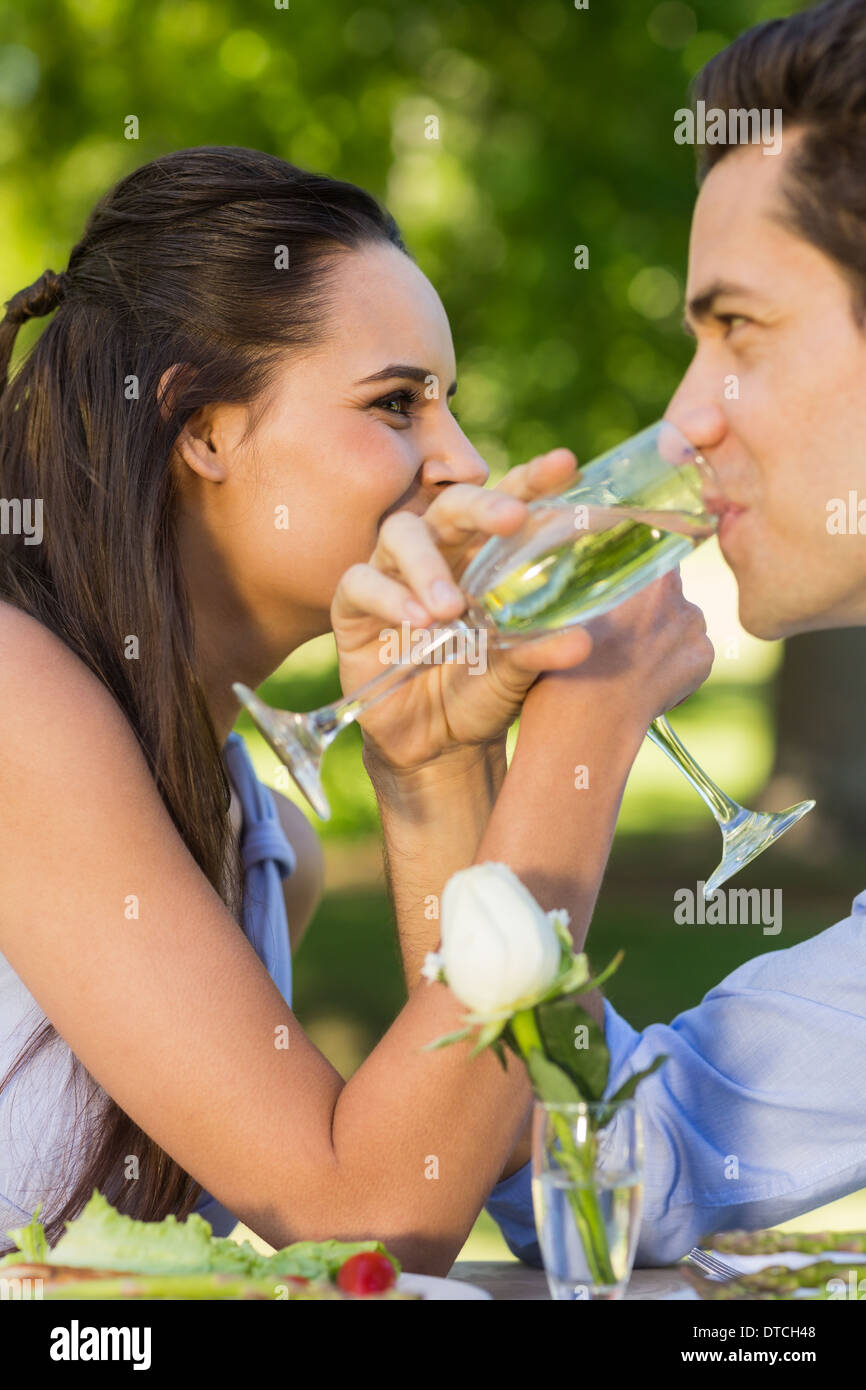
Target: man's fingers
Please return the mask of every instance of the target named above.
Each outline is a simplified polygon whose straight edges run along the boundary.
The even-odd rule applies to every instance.
[[[591,654],[593,642],[585,628],[575,627],[555,633],[550,633],[531,641],[521,641],[508,649],[508,657],[520,668],[527,671],[564,670],[582,664]]]

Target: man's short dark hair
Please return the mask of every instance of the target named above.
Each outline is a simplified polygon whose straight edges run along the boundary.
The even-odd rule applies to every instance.
[[[782,187],[786,205],[784,224],[832,259],[849,280],[854,292],[853,307],[858,323],[866,323],[866,0],[828,0],[786,19],[773,20],[751,28],[713,58],[694,78],[692,98],[706,102],[706,108],[782,110],[782,135],[801,128],[804,137],[785,170]],[[706,144],[698,147],[698,184],[734,146]]]

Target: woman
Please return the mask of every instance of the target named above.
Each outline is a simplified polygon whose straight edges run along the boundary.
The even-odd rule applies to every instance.
[[[232,727],[238,712],[232,681],[258,686],[299,644],[333,629],[345,691],[378,673],[381,628],[451,619],[464,607],[452,578],[487,534],[516,531],[530,497],[563,489],[575,470],[566,449],[513,470],[495,492],[482,488],[489,472],[448,409],[456,371],[448,323],[435,291],[406,253],[393,220],[363,191],[245,149],[198,149],[160,158],[123,179],[97,206],[62,276],[49,272],[10,300],[0,332],[1,368],[23,320],[58,309],[0,402],[0,488],[5,499],[41,499],[45,536],[4,535],[0,547],[0,721],[5,734],[0,787],[0,1214],[19,1225],[43,1197],[51,1240],[97,1187],[120,1209],[147,1220],[200,1209],[222,1233],[239,1219],[276,1247],[295,1239],[377,1235],[414,1271],[446,1273],[493,1186],[525,1163],[530,1095],[523,1067],[456,1047],[431,1055],[422,1044],[456,1026],[460,1010],[449,990],[418,985],[422,958],[439,937],[423,906],[454,871],[478,859],[505,859],[528,880],[545,859],[525,814],[550,746],[551,720],[579,720],[612,773],[577,829],[584,843],[565,904],[583,933],[600,879],[624,778],[650,718],[689,692],[708,670],[703,625],[671,579],[612,619],[579,687],[572,676],[592,645],[579,630],[491,656],[485,676],[436,664],[363,718],[364,760],[379,799],[409,1000],[372,1055],[346,1084],[307,1038],[292,1012],[286,915],[296,943],[322,888],[317,837],[297,810],[259,785]],[[506,778],[505,733],[542,670],[562,672],[526,704],[518,754]]]

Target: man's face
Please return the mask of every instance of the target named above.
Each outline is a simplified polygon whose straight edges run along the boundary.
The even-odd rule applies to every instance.
[[[851,286],[830,259],[775,220],[784,207],[779,180],[799,136],[786,134],[784,152],[779,158],[765,158],[759,146],[742,146],[716,165],[702,186],[693,217],[687,291],[687,323],[697,336],[696,354],[667,412],[714,466],[726,504],[719,532],[720,547],[738,582],[740,619],[746,629],[761,638],[776,638],[802,631],[866,623],[866,336],[853,319]],[[841,502],[847,518],[850,492],[855,496],[854,533],[838,534]],[[858,502],[863,501],[863,534],[857,533]]]

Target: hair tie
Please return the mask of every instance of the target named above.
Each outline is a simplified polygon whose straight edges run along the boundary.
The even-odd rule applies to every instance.
[[[44,316],[53,311],[61,303],[67,292],[69,281],[67,272],[56,273],[48,268],[34,283],[18,292],[6,303],[6,321],[18,324],[30,319]]]

